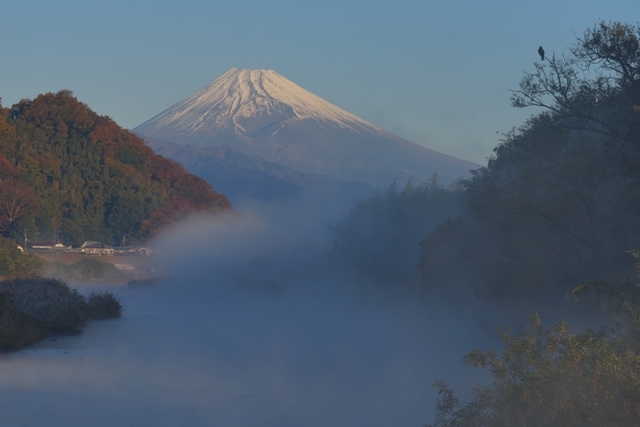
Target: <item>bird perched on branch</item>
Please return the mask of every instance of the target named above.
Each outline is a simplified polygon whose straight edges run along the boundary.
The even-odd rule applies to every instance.
[[[542,61],[544,61],[545,57],[545,52],[541,45],[538,50],[538,52],[540,56]]]

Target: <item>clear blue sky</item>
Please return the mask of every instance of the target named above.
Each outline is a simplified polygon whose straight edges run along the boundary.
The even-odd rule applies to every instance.
[[[496,131],[505,131],[522,123],[533,111],[511,109],[508,89],[517,87],[524,70],[532,70],[539,44],[550,52],[562,53],[574,41],[574,31],[579,34],[602,18],[635,24],[640,18],[640,0],[482,1],[408,1],[398,0],[336,1],[240,0],[220,2],[199,0],[163,1],[135,0],[67,1],[23,0],[3,3],[0,13],[0,94],[4,107],[41,93],[68,89],[99,114],[108,115],[125,128],[135,127],[211,81],[230,68],[271,68],[308,90],[353,113],[407,139],[445,153],[483,164],[500,138]]]

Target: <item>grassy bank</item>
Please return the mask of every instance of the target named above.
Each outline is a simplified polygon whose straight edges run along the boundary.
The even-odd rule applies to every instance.
[[[96,281],[104,283],[124,284],[131,280],[153,278],[161,273],[161,260],[157,257],[115,256],[100,256],[80,254],[69,254],[37,253],[36,256],[44,261],[44,266],[39,269],[40,276],[57,278],[71,283],[80,282]],[[122,271],[115,266],[126,267]]]
[[[102,319],[119,318],[122,313],[122,307],[117,297],[108,292],[92,293],[85,297],[62,281],[36,277],[0,281],[0,351],[14,350],[55,334],[78,334],[89,321]]]

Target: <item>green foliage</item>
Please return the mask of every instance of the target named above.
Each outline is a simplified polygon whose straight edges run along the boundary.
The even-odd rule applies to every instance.
[[[84,311],[85,300],[77,291],[69,288],[64,282],[53,279],[31,278],[33,279],[15,279],[8,281],[0,282],[0,290],[8,294],[6,301],[8,305],[18,312],[24,314],[29,319],[37,323],[48,333],[78,333],[85,322]]]
[[[30,344],[36,342],[47,335],[46,331],[43,329],[39,323],[34,321],[8,304],[6,300],[9,295],[6,291],[0,294],[0,350],[13,350]]]
[[[90,280],[94,279],[101,280],[120,281],[125,279],[124,275],[113,263],[99,261],[97,258],[86,257],[70,265],[59,261],[55,261],[46,267],[46,276],[59,277],[69,280],[73,279]]]
[[[43,338],[52,334],[78,334],[87,321],[100,319],[121,317],[122,309],[120,303],[116,297],[110,293],[92,293],[88,299],[83,296],[76,290],[69,288],[66,283],[56,279],[31,278],[27,279],[15,279],[0,282],[0,350],[10,350],[34,343]]]
[[[43,267],[45,263],[41,258],[35,255],[22,252],[12,240],[0,237],[0,276],[6,278],[10,278],[18,276],[31,276],[37,273],[37,271]]]
[[[592,294],[595,294],[597,306],[600,306],[604,299],[606,309],[616,317],[618,322],[618,328],[620,333],[625,333],[637,347],[636,349],[640,351],[640,284],[634,282],[628,279],[623,281],[617,280],[609,281],[590,279],[573,288],[566,297],[577,300],[588,297]],[[636,260],[636,271],[640,273],[640,251],[633,251],[633,255]]]
[[[133,243],[148,238],[179,215],[161,216],[165,221],[149,221],[153,214],[163,209],[167,211],[172,209],[171,200],[177,197],[188,201],[190,210],[178,212],[183,215],[195,210],[216,211],[229,208],[228,200],[213,191],[206,182],[187,173],[180,165],[155,154],[140,138],[119,127],[108,117],[99,116],[77,100],[70,91],[61,91],[56,94],[48,93],[31,100],[23,100],[10,108],[0,108],[0,191],[4,180],[13,180],[24,184],[19,196],[29,204],[15,215],[7,215],[5,235],[21,239],[24,229],[29,229],[29,238],[33,241],[40,239],[51,240],[55,230],[60,230],[60,237],[67,244],[79,245],[87,240],[96,240],[111,244],[119,243],[124,233],[130,234]],[[39,197],[37,203],[33,203],[31,191]],[[13,198],[17,185],[9,185]],[[4,214],[0,196],[0,214]]]
[[[545,111],[530,118],[523,126],[507,134],[486,167],[479,170],[465,185],[472,212],[455,221],[448,221],[421,242],[421,272],[427,285],[443,286],[456,280],[493,298],[531,303],[535,298],[548,303],[551,295],[569,292],[568,297],[576,299],[595,294],[598,304],[606,300],[606,307],[616,315],[617,325],[613,329],[572,334],[563,321],[546,330],[537,315],[532,317],[522,334],[500,331],[504,352],[473,350],[464,357],[463,364],[483,368],[491,377],[490,385],[474,387],[469,402],[460,402],[445,382],[434,383],[439,392],[435,420],[429,427],[640,426],[640,285],[629,280],[616,280],[611,277],[630,277],[635,263],[632,249],[640,247],[640,43],[640,28],[628,25],[602,22],[579,37],[567,56],[549,58],[525,76],[511,100],[515,107],[541,106]]]
[[[122,314],[122,306],[118,298],[110,292],[91,292],[87,299],[86,313],[89,318],[95,320],[100,320],[120,318]]]
[[[640,245],[640,218],[637,213],[640,177],[640,116],[632,107],[640,104],[640,29],[625,24],[600,22],[597,26],[585,32],[570,49],[571,55],[537,64],[535,73],[526,75],[512,99],[515,107],[537,106],[548,109],[529,120],[522,128],[507,135],[486,170],[476,176],[471,186],[477,210],[488,213],[500,210],[513,215],[526,215],[541,219],[547,227],[545,235],[556,234],[565,247],[553,254],[568,262],[596,263],[605,262],[630,265],[634,262],[627,251]],[[592,73],[581,73],[586,69],[592,69]]]
[[[624,278],[633,268],[632,249],[640,247],[640,108],[640,29],[629,25],[601,22],[578,39],[566,56],[548,58],[526,74],[512,98],[514,107],[541,107],[546,110],[533,116],[522,126],[506,134],[486,167],[475,172],[473,178],[465,183],[471,212],[461,217],[457,223],[444,226],[422,241],[420,267],[424,283],[432,287],[446,287],[451,282],[464,283],[486,296],[511,300],[564,295],[568,289],[590,277],[600,279],[616,275]]]
[[[488,372],[492,380],[490,385],[473,387],[471,401],[461,403],[447,385],[440,381],[434,384],[439,394],[434,422],[428,427],[503,426],[542,427],[569,426],[611,426],[620,427],[640,425],[640,285],[629,280],[609,282],[591,279],[573,288],[568,294],[568,298],[577,299],[595,294],[598,305],[604,300],[607,308],[617,317],[616,329],[583,332],[578,334],[571,334],[564,322],[557,323],[549,330],[544,329],[538,315],[531,316],[529,325],[524,332],[516,335],[500,330],[500,338],[506,348],[500,356],[493,350],[484,351],[473,350],[463,358],[463,364],[482,368]],[[640,278],[640,262],[636,262],[636,272]],[[640,252],[634,250],[635,259],[640,260]]]
[[[78,271],[83,279],[100,279],[114,277],[121,275],[120,271],[112,264],[99,261],[93,258],[83,258],[83,259],[75,263],[71,266],[71,270]]]
[[[477,386],[472,390],[473,399],[463,404],[458,401],[449,387],[441,381],[434,384],[439,392],[435,421],[428,427],[501,426],[541,427],[634,426],[640,424],[640,353],[634,351],[626,340],[608,336],[603,332],[589,332],[572,335],[563,322],[546,331],[537,316],[530,318],[530,326],[522,333],[514,336],[504,331],[499,332],[506,349],[500,356],[493,350],[485,351],[475,350],[467,354],[463,360],[464,364],[484,368],[493,379],[490,386]]]

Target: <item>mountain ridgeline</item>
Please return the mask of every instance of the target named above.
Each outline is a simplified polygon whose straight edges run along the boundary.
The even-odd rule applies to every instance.
[[[307,195],[313,198],[326,197],[346,208],[356,200],[363,199],[375,193],[376,188],[360,181],[345,181],[326,175],[303,172],[276,162],[270,162],[261,157],[247,154],[227,145],[208,147],[198,147],[155,140],[145,137],[145,141],[156,153],[180,163],[191,173],[203,178],[224,195],[237,209],[245,203],[260,202],[282,202],[302,197]]]
[[[417,181],[428,179],[436,170],[446,183],[468,176],[471,169],[476,169],[479,165],[442,154],[396,136],[342,109],[307,91],[272,70],[250,70],[234,68],[176,104],[133,129],[135,133],[146,139],[203,147],[228,145],[249,155],[259,156],[270,162],[274,162],[307,173],[327,175],[345,181],[357,181],[381,188],[397,179],[402,182],[413,176]]]
[[[67,244],[79,245],[86,240],[95,240],[110,244],[118,244],[126,233],[130,242],[143,242],[163,227],[194,211],[216,212],[231,209],[227,199],[213,190],[204,180],[188,173],[178,163],[155,154],[139,137],[121,128],[110,118],[98,115],[76,99],[70,91],[64,90],[55,94],[49,93],[37,97],[33,100],[23,100],[9,108],[0,108],[0,224],[3,235],[22,242],[26,229],[30,240],[53,240],[54,236]]]

